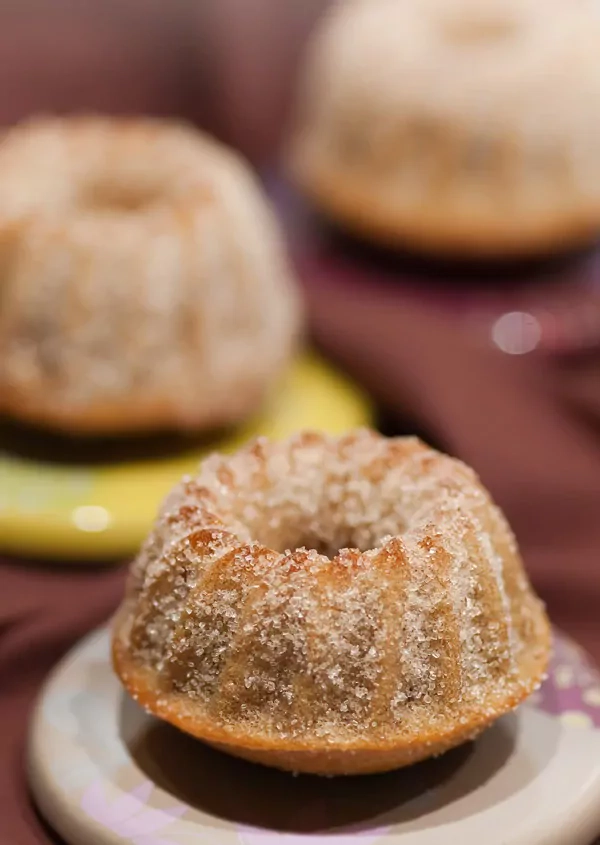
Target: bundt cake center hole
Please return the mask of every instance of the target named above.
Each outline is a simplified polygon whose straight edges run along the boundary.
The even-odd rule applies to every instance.
[[[343,550],[349,550],[354,552],[361,553],[371,550],[379,545],[380,536],[366,529],[353,530],[346,526],[331,522],[328,527],[317,525],[313,526],[288,524],[280,526],[274,530],[257,531],[255,537],[262,543],[278,552],[283,553],[291,551],[306,550],[315,552],[333,559]]]
[[[91,184],[84,190],[82,200],[83,205],[93,210],[120,213],[131,213],[139,211],[158,202],[160,198],[159,189],[153,184],[132,181],[128,182],[121,181],[100,180]]]
[[[447,44],[460,47],[484,45],[509,39],[515,35],[517,30],[516,22],[506,18],[485,18],[474,15],[473,17],[457,18],[449,18],[443,22],[443,37]]]

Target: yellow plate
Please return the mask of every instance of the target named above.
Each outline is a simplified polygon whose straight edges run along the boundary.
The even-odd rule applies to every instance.
[[[262,417],[229,436],[173,457],[99,466],[64,465],[36,462],[4,453],[0,453],[0,549],[17,555],[76,560],[100,560],[123,557],[133,553],[147,533],[161,500],[181,475],[192,471],[209,450],[232,451],[249,438],[262,434],[275,438],[285,437],[301,428],[319,429],[334,433],[372,422],[371,410],[367,400],[354,386],[320,360],[308,356],[297,362]]]

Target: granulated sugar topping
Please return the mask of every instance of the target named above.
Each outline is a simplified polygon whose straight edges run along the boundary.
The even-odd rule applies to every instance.
[[[450,720],[466,723],[475,708],[483,715],[501,699],[522,699],[532,655],[544,648],[545,616],[526,579],[510,529],[470,469],[411,438],[388,439],[362,429],[339,438],[305,432],[279,444],[261,438],[232,456],[215,455],[204,461],[196,478],[185,478],[165,502],[154,530],[133,566],[119,638],[134,664],[154,672],[166,700],[226,730],[244,725],[248,731],[291,740],[310,737],[333,745],[366,737],[382,742],[392,736],[419,737]]]

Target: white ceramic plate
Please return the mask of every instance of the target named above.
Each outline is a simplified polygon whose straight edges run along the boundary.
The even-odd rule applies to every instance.
[[[30,742],[30,775],[35,798],[51,825],[73,845],[377,845],[588,845],[600,830],[600,731],[586,726],[592,720],[571,711],[562,719],[527,705],[489,730],[479,741],[429,763],[386,775],[330,779],[288,775],[226,757],[145,714],[123,693],[109,666],[109,634],[105,630],[87,638],[58,666],[43,691],[33,721]],[[581,670],[563,665],[559,669],[574,682]]]

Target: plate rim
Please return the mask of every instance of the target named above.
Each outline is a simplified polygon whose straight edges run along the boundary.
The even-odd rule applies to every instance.
[[[109,644],[111,627],[111,622],[90,632],[77,643],[63,657],[48,675],[35,704],[31,719],[27,745],[26,763],[29,782],[37,806],[56,832],[74,845],[109,845],[111,838],[97,835],[98,831],[86,828],[84,815],[80,813],[72,814],[63,812],[66,792],[51,778],[51,773],[36,762],[39,746],[43,744],[44,724],[43,708],[46,697],[73,663],[85,659],[86,652],[94,645]],[[587,777],[586,786],[564,811],[570,817],[563,823],[569,830],[569,840],[564,839],[564,827],[557,831],[557,822],[560,818],[560,812],[545,823],[533,829],[518,831],[506,845],[589,845],[600,832],[600,730],[596,728],[586,730],[591,735],[599,757],[598,769]],[[397,840],[391,833],[383,837],[381,843],[408,843],[410,835],[399,833]],[[584,729],[564,727],[565,733],[584,735]],[[538,711],[537,715],[544,719],[557,718]],[[499,840],[494,845],[505,845],[505,840]],[[121,841],[115,834],[113,842]],[[576,809],[576,824],[572,821]]]

